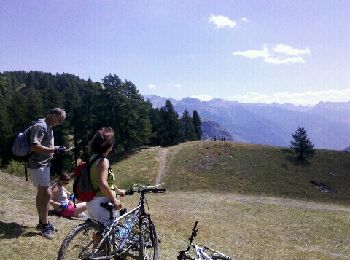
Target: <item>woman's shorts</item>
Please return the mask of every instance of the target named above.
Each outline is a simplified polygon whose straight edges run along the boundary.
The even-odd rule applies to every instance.
[[[61,211],[57,212],[57,215],[64,217],[70,217],[74,216],[76,208],[75,210],[75,208],[73,203],[69,203],[67,209],[65,209]]]
[[[98,221],[104,225],[106,226],[110,224],[111,223],[109,211],[99,205],[103,202],[109,202],[110,200],[109,198],[105,197],[93,197],[95,198],[91,201],[86,203],[88,214],[90,217]],[[113,210],[113,216],[114,218],[118,216],[119,216],[119,212],[115,210]]]

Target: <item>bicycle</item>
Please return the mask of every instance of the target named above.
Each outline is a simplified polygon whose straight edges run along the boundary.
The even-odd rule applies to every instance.
[[[156,233],[155,226],[152,221],[150,214],[145,211],[145,202],[149,211],[149,209],[145,195],[147,193],[164,193],[167,189],[158,187],[161,185],[151,186],[144,186],[136,184],[130,189],[125,192],[125,195],[132,195],[135,193],[140,193],[140,198],[138,206],[125,213],[121,212],[121,217],[113,218],[113,212],[114,206],[111,202],[105,203],[101,203],[101,206],[109,211],[110,215],[111,224],[105,227],[103,224],[93,219],[89,219],[72,230],[63,241],[58,254],[57,260],[70,259],[120,259],[133,252],[137,254],[137,259],[158,260],[158,238]]]
[[[194,226],[192,229],[192,233],[189,239],[189,244],[186,250],[180,251],[179,250],[179,254],[177,257],[178,260],[203,260],[201,259],[212,260],[218,259],[227,260],[233,260],[231,257],[227,256],[220,252],[208,247],[204,245],[200,246],[196,244],[192,243],[197,234],[198,230],[197,226],[198,222],[199,221],[196,221]],[[192,257],[190,254],[190,249],[192,248],[196,256],[196,258]]]

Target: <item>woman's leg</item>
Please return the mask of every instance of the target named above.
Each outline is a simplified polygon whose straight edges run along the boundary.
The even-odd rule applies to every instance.
[[[86,203],[84,202],[79,202],[81,203],[77,203],[76,206],[74,214],[75,218],[76,217],[81,213],[87,210]]]

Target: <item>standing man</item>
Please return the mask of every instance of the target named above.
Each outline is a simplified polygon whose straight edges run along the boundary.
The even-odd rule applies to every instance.
[[[60,108],[53,108],[46,117],[47,118],[37,120],[32,127],[30,135],[31,151],[32,151],[29,157],[27,165],[29,174],[30,174],[34,186],[37,187],[36,202],[36,206],[39,218],[39,223],[37,228],[41,229],[41,233],[45,238],[52,239],[54,236],[54,228],[48,220],[48,216],[49,204],[51,196],[50,181],[50,161],[53,157],[53,153],[65,153],[66,149],[65,147],[54,146],[54,137],[52,128],[62,124],[66,117],[66,112]]]

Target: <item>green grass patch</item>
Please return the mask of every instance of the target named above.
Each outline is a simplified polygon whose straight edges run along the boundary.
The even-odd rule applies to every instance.
[[[112,168],[115,175],[117,184],[122,188],[127,188],[132,187],[133,183],[148,185],[154,185],[158,170],[159,150],[156,148],[152,148],[150,149],[145,149],[137,150],[131,153],[124,155],[120,157],[114,158],[110,161],[113,161]]]
[[[346,184],[350,183],[350,154],[342,152],[323,150],[317,150],[313,158],[304,164],[296,163],[294,159],[294,154],[285,148],[227,142],[216,142],[204,141],[185,143],[171,149],[173,154],[168,163],[166,178],[167,186],[172,190],[181,190],[186,191],[195,190],[224,192],[298,198],[312,200],[337,202],[349,204],[350,192]],[[321,193],[309,181],[315,181],[324,183],[337,191],[337,193]]]

